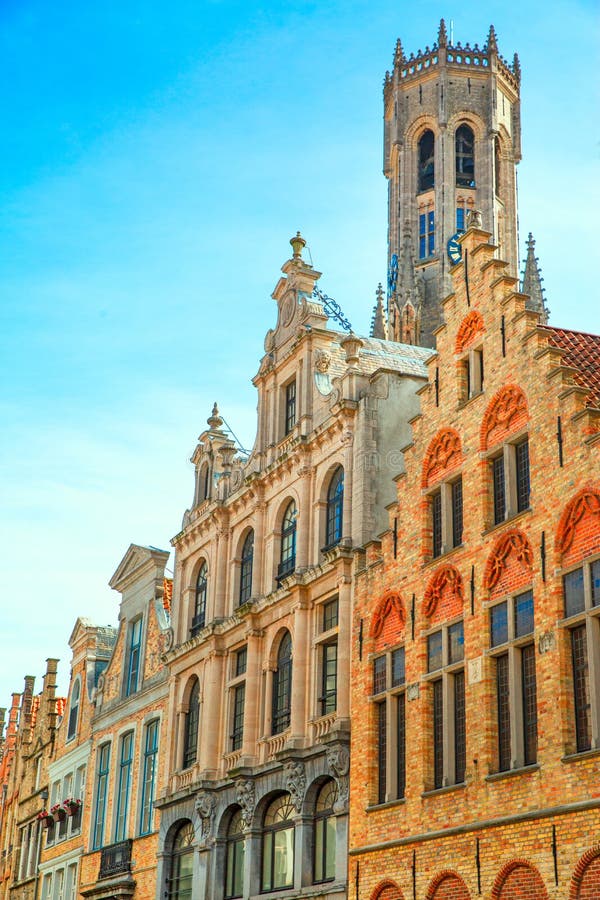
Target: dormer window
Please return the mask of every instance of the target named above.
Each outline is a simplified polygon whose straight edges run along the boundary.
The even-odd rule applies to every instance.
[[[140,617],[130,624],[126,671],[125,688],[125,696],[129,696],[137,691],[138,687],[138,682],[140,662],[142,622],[142,618]]]
[[[294,379],[285,386],[285,410],[284,433],[287,436],[292,430],[296,423],[296,381]]]
[[[67,741],[72,740],[76,735],[77,730],[81,685],[79,678],[77,678],[74,683],[71,698],[67,734]]]

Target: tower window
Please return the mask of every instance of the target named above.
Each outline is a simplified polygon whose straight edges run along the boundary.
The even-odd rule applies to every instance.
[[[292,380],[285,388],[285,415],[284,432],[287,436],[292,430],[296,423],[296,381]]]
[[[426,130],[420,138],[418,145],[418,188],[419,192],[426,191],[434,187],[434,136],[432,130]]]
[[[456,229],[458,233],[462,233],[466,230],[465,225],[466,218],[465,211],[465,207],[456,207]]]
[[[460,187],[475,187],[474,156],[474,136],[472,130],[466,125],[462,125],[457,129],[455,139],[456,161],[456,185]]]
[[[434,255],[435,249],[435,216],[434,211],[419,214],[419,259],[424,259]]]

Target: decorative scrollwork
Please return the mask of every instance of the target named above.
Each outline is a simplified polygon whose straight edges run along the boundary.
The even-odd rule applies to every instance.
[[[439,477],[451,468],[460,464],[462,451],[460,436],[454,429],[446,428],[439,432],[431,442],[426,453],[423,466],[422,481],[422,486],[427,487],[435,475]]]
[[[462,577],[456,568],[452,566],[445,566],[434,574],[427,587],[424,597],[423,612],[428,619],[434,614],[445,593],[449,592],[455,600],[459,601],[461,608],[464,601],[464,594]]]
[[[600,517],[600,496],[595,490],[585,489],[569,502],[561,518],[557,536],[557,548],[560,553],[566,553],[572,545],[578,525],[585,515]]]
[[[216,805],[216,798],[213,793],[206,791],[202,791],[196,796],[195,809],[201,820],[201,836],[205,842],[211,838],[214,818],[214,813]]]
[[[325,294],[315,286],[313,290],[313,296],[317,298],[322,304],[324,309],[328,316],[336,321],[345,331],[352,332],[352,327],[350,321],[346,318],[340,305],[334,300]]]
[[[242,820],[244,824],[244,830],[248,831],[251,826],[254,814],[255,804],[255,787],[253,781],[247,779],[236,782],[236,802],[240,807]]]
[[[499,538],[487,562],[484,580],[484,584],[487,590],[492,590],[500,579],[508,561],[508,557],[513,553],[518,563],[531,570],[533,559],[533,552],[527,537],[521,532],[517,530],[511,530]]]
[[[285,767],[285,783],[287,791],[291,794],[292,801],[298,813],[301,811],[305,793],[306,783],[306,777],[303,763],[296,761],[289,761]]]
[[[498,428],[502,429],[504,433],[517,428],[527,420],[528,414],[527,402],[523,392],[517,385],[509,385],[500,389],[492,400],[482,420],[480,437],[482,450],[487,450],[491,432]]]
[[[383,631],[386,620],[390,614],[394,613],[398,620],[399,625],[402,629],[406,622],[406,613],[403,601],[398,593],[393,591],[387,591],[383,596],[376,607],[371,625],[370,634],[375,639],[379,638]]]
[[[329,748],[327,755],[327,762],[333,778],[336,782],[337,790],[337,799],[334,805],[334,812],[343,812],[347,807],[349,796],[349,771],[350,759],[349,750],[344,746]]]
[[[458,330],[455,347],[455,353],[461,353],[469,347],[479,334],[483,333],[485,329],[483,319],[480,313],[476,310],[472,310],[463,320]]]

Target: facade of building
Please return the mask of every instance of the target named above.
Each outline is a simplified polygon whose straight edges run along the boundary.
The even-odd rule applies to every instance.
[[[110,582],[110,586],[122,595],[119,612],[119,628],[108,664],[97,680],[91,726],[82,829],[85,848],[80,860],[80,896],[94,900],[133,897],[143,900],[154,897],[158,825],[153,803],[160,789],[166,734],[167,673],[162,662],[169,626],[170,581],[165,580],[164,572],[169,553],[155,548],[131,545]]]
[[[303,240],[298,234],[273,295],[278,307],[277,327],[266,334],[264,356],[254,382],[258,391],[257,441],[248,459],[239,457],[215,407],[195,452],[196,484],[193,507],[185,513],[182,531],[173,540],[176,553],[172,646],[166,655],[170,673],[168,782],[160,800],[161,828],[157,897],[244,898],[285,894],[325,898],[346,896],[350,701],[350,635],[353,551],[386,525],[384,505],[394,497],[391,475],[408,432],[407,420],[417,409],[416,389],[424,382],[424,362],[431,351],[338,332],[328,328],[324,304],[313,291],[320,274],[302,259]]]
[[[390,529],[364,549],[356,581],[354,618],[353,669],[350,836],[350,880],[364,900],[432,900],[600,897],[600,740],[598,712],[600,708],[600,338],[543,325],[486,232],[472,226],[460,240],[463,259],[452,271],[453,291],[444,302],[444,324],[436,332],[437,354],[428,361],[428,385],[420,392],[421,414],[414,419],[412,440],[404,450],[405,470],[397,479],[397,502],[390,507]]]
[[[13,860],[16,849],[13,845],[13,820],[18,794],[18,787],[10,776],[16,763],[16,754],[21,695],[13,692],[8,713],[8,721],[6,721],[6,708],[0,708],[0,897],[5,898],[7,894],[7,886],[13,875]]]
[[[79,617],[69,640],[72,655],[69,690],[64,713],[57,727],[54,751],[48,767],[49,796],[46,810],[48,814],[42,821],[42,838],[39,861],[39,897],[43,900],[75,900],[78,895],[81,858],[84,850],[84,817],[89,820],[90,808],[85,802],[88,765],[92,749],[92,723],[95,695],[99,678],[109,662],[116,638],[115,628],[97,626]]]

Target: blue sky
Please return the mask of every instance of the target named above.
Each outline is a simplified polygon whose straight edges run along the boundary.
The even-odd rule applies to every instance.
[[[386,187],[382,166],[382,79],[399,35],[407,54],[435,41],[440,15],[453,22],[455,40],[483,43],[493,21],[503,56],[519,52],[522,68],[523,160],[519,167],[521,246],[529,229],[535,234],[553,324],[598,332],[597,257],[598,105],[594,91],[598,61],[598,19],[592,2],[416,4],[407,7],[396,0],[243,3],[232,0],[85,0],[3,0],[0,4],[0,67],[4,94],[0,219],[1,502],[0,543],[4,581],[0,677],[0,705],[7,705],[27,673],[42,677],[46,656],[61,657],[61,687],[68,683],[68,635],[80,613],[101,624],[116,623],[119,598],[106,585],[131,541],[168,548],[193,493],[191,454],[214,399],[246,446],[253,444],[256,397],[250,381],[263,351],[264,332],[275,323],[275,305],[270,296],[297,228],[306,236],[324,290],[339,301],[358,332],[368,329],[376,284],[386,278]]]

